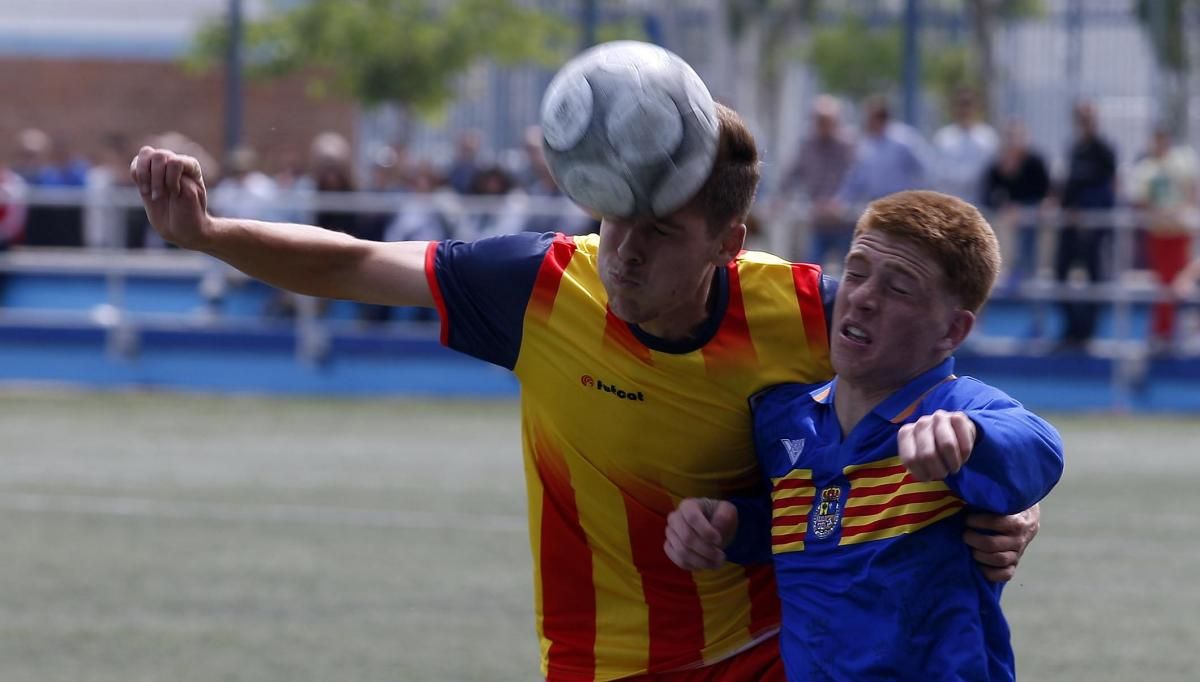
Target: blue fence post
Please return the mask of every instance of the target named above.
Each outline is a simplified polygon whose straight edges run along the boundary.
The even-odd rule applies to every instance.
[[[228,14],[228,42],[225,69],[225,152],[227,156],[241,144],[243,116],[242,78],[243,17],[241,0],[230,0]]]
[[[907,0],[904,15],[903,93],[903,110],[905,122],[914,127],[919,127],[920,85],[920,61],[919,40],[921,16],[920,18],[920,0]]]

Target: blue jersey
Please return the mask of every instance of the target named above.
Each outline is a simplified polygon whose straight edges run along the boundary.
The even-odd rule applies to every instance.
[[[1047,494],[1063,473],[1062,442],[1054,428],[999,390],[970,378],[955,378],[950,358],[884,400],[843,438],[833,403],[837,380],[821,385],[786,384],[765,391],[753,399],[755,442],[761,466],[770,483],[770,497],[733,500],[739,508],[739,533],[726,552],[730,559],[744,564],[773,558],[783,607],[782,653],[790,680],[1012,680],[1016,675],[1008,628],[999,606],[1002,585],[985,580],[963,539],[965,510],[1011,514],[1027,509]],[[896,436],[900,427],[938,409],[965,412],[977,426],[977,441],[963,469],[941,481],[919,483],[899,464]]]

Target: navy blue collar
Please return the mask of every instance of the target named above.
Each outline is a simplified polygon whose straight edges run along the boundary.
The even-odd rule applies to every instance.
[[[727,310],[729,298],[729,267],[736,267],[736,263],[725,267],[717,268],[713,284],[716,289],[716,301],[712,312],[692,337],[679,340],[668,340],[649,334],[633,323],[626,323],[631,332],[640,343],[653,350],[673,354],[686,354],[700,349],[714,337],[719,329]]]

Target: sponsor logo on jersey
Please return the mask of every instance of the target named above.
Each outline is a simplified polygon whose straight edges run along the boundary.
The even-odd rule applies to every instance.
[[[626,390],[615,385],[607,383],[601,379],[593,377],[589,375],[583,375],[580,380],[582,386],[586,388],[593,388],[596,390],[605,392],[614,396],[619,399],[644,402],[646,399],[642,391],[638,391]]]
[[[792,465],[795,466],[803,450],[805,443],[805,438],[795,439],[789,439],[785,438],[780,440],[785,449]]]

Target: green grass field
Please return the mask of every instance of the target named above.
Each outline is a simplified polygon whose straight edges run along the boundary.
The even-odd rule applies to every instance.
[[[288,400],[143,394],[73,394],[8,391],[0,394],[0,675],[4,682],[394,680],[538,680],[516,404],[510,403]],[[1067,476],[1043,507],[1043,530],[1004,596],[1023,680],[1195,680],[1200,659],[1200,542],[1200,419],[1054,418],[1068,444]]]

